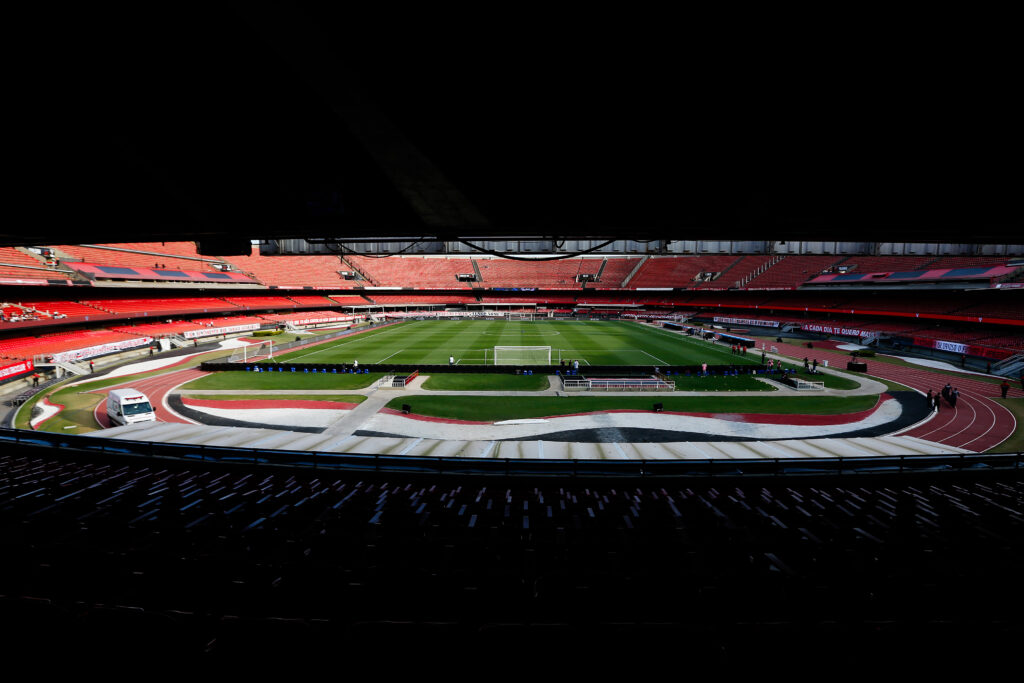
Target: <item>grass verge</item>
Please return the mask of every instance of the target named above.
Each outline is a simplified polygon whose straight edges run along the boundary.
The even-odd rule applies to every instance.
[[[998,453],[1019,452],[1024,451],[1024,398],[1009,398],[1005,399],[997,398],[992,399],[1000,403],[1012,412],[1017,422],[1016,430],[1006,441],[986,452],[990,453]]]
[[[203,376],[184,385],[179,389],[191,391],[198,390],[246,390],[250,389],[265,390],[296,390],[300,389],[317,390],[335,390],[358,389],[368,387],[382,377],[384,373],[354,374],[309,373],[295,373],[227,371]]]
[[[423,389],[434,390],[465,391],[538,391],[547,390],[550,385],[548,375],[471,374],[460,374],[440,374],[430,376],[423,384]]]
[[[366,396],[354,394],[240,394],[189,394],[186,398],[206,400],[266,400],[270,401],[291,400],[309,400],[354,403],[360,403],[366,400]]]
[[[409,396],[395,399],[386,404],[390,408],[400,411],[402,404],[410,404],[413,413],[436,417],[482,421],[493,421],[522,418],[533,418],[618,409],[653,410],[653,403],[662,403],[665,411],[731,413],[797,414],[842,414],[871,409],[879,399],[877,395],[845,397],[781,397],[773,398],[752,396],[730,397],[684,397],[652,395],[640,397],[600,396],[584,397],[557,397],[547,396],[525,397],[455,396]]]

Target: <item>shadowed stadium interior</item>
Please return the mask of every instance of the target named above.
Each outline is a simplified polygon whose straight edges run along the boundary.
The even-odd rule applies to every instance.
[[[6,413],[0,436],[0,611],[13,651],[232,655],[359,653],[377,647],[480,645],[578,650],[611,642],[729,666],[800,658],[845,666],[899,660],[935,665],[1010,651],[1021,635],[1024,516],[1020,419],[1024,417],[1024,249],[1015,180],[1002,162],[1013,157],[1004,43],[993,39],[967,57],[929,48],[929,68],[914,67],[905,39],[881,40],[870,58],[844,49],[837,35],[768,40],[752,26],[720,31],[696,15],[638,49],[583,36],[577,45],[534,26],[529,48],[482,31],[458,41],[418,27],[358,31],[349,11],[277,8],[88,17],[52,67],[69,85],[20,108],[44,131],[18,173],[29,209],[0,229],[0,390]],[[108,429],[107,392],[129,386],[149,396],[155,421]]]

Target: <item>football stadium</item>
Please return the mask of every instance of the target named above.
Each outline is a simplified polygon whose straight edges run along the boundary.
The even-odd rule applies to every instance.
[[[934,164],[922,150],[899,172],[885,162],[897,136],[885,121],[851,139],[835,132],[848,118],[798,125],[786,115],[806,103],[798,80],[782,86],[786,106],[766,119],[789,137],[786,146],[737,124],[719,105],[695,110],[682,128],[714,131],[724,143],[682,134],[652,73],[617,80],[602,70],[578,75],[581,91],[568,94],[550,73],[506,98],[511,76],[530,64],[469,67],[452,55],[363,59],[297,12],[272,17],[253,9],[237,31],[233,9],[202,27],[176,26],[196,38],[188,60],[169,56],[171,27],[128,40],[144,59],[113,72],[142,85],[131,95],[105,91],[100,101],[127,114],[95,124],[117,154],[95,156],[77,221],[7,229],[0,240],[0,396],[4,400],[0,473],[0,615],[23,653],[60,645],[72,651],[243,656],[359,652],[362,648],[473,645],[575,651],[602,643],[629,652],[642,647],[727,666],[774,661],[798,649],[802,660],[847,665],[921,657],[941,666],[978,651],[1010,650],[1020,637],[1024,551],[1024,240],[1003,179],[979,171],[947,173],[977,159],[963,149]],[[610,77],[619,98],[592,121],[594,94]],[[690,87],[737,104],[711,80]],[[822,139],[841,162],[817,157]]]

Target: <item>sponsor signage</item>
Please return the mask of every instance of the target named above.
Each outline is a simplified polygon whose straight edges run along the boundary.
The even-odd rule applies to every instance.
[[[224,327],[214,328],[207,328],[196,330],[191,330],[181,333],[186,338],[199,338],[209,336],[238,332],[255,330],[259,329],[260,324],[256,323],[250,323]]]
[[[1006,358],[1013,354],[1013,352],[1005,349],[998,349],[987,347],[935,339],[916,337],[912,337],[913,345],[950,352],[998,360]]]
[[[141,338],[125,340],[79,349],[53,354],[52,358],[54,362],[77,360],[142,346],[148,345],[153,341],[153,337],[139,337]]]
[[[775,327],[779,327],[780,323],[778,321],[760,320],[725,317],[716,317],[712,318],[714,322],[718,322],[736,324],[755,326]]]
[[[34,364],[32,360],[27,360],[0,366],[0,379],[4,379],[26,373],[34,370]]]

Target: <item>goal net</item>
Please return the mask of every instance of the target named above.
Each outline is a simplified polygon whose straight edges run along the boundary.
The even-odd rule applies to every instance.
[[[551,365],[551,346],[494,346],[493,351],[494,365]]]
[[[273,358],[273,341],[267,341],[252,345],[246,345],[235,350],[230,357],[228,362],[250,362]]]
[[[513,321],[531,321],[535,320],[535,314],[531,312],[507,312],[506,315],[506,320]]]

